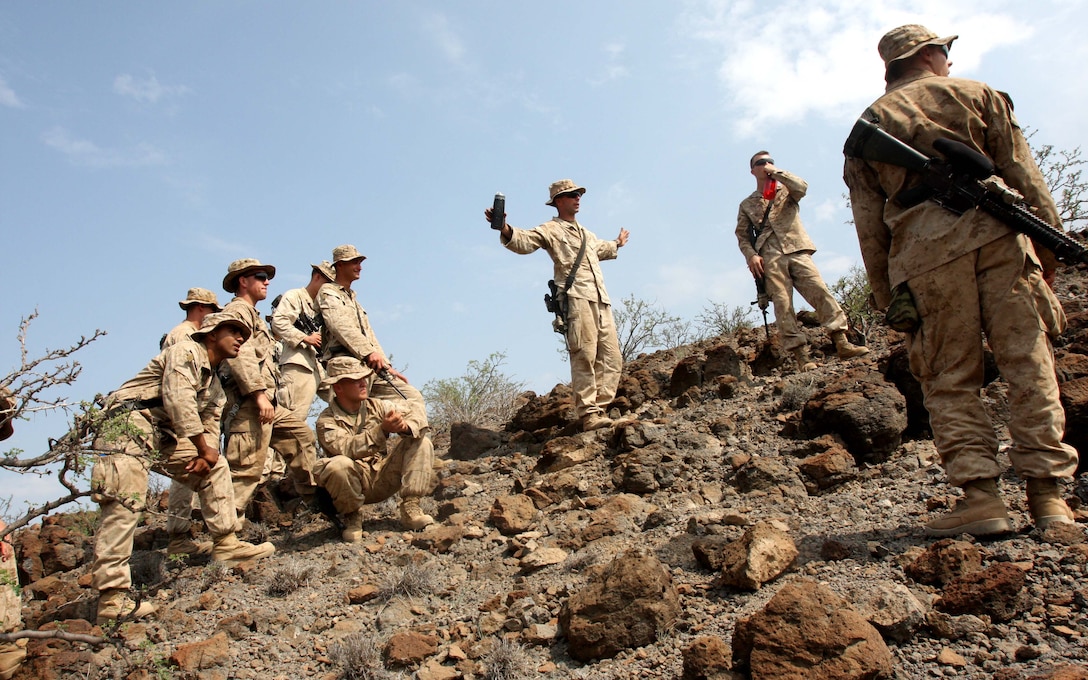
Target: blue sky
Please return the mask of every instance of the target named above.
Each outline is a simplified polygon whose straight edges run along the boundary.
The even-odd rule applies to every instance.
[[[914,21],[959,38],[952,49],[952,75],[980,79],[1012,94],[1020,122],[1037,130],[1036,140],[1067,149],[1083,145],[1088,82],[1071,72],[1088,57],[1079,32],[1088,22],[1088,2],[1044,0],[1031,6],[1004,0],[945,2],[451,2],[11,2],[0,4],[0,273],[8,294],[0,308],[0,376],[19,365],[19,319],[38,310],[28,343],[32,356],[103,328],[109,334],[79,354],[84,374],[68,395],[74,401],[116,388],[155,355],[159,336],[183,318],[176,304],[191,285],[212,288],[226,302],[220,283],[230,260],[252,256],[279,268],[269,297],[306,283],[310,263],[329,258],[333,246],[353,242],[367,257],[357,288],[383,346],[414,383],[459,376],[468,362],[504,350],[509,374],[540,393],[569,378],[541,299],[552,268],[544,252],[521,257],[502,249],[481,215],[496,190],[506,193],[510,224],[531,228],[554,214],[545,204],[548,183],[568,176],[588,188],[579,221],[605,239],[629,228],[632,240],[603,270],[614,302],[633,294],[690,320],[710,301],[736,307],[752,300],[752,284],[732,235],[738,202],[754,188],[746,160],[761,147],[811,184],[801,215],[818,247],[816,260],[829,284],[860,262],[841,183],[841,145],[855,117],[884,89],[876,42],[889,28]],[[63,417],[21,424],[6,445],[37,453],[65,428]],[[54,491],[49,481],[0,474],[1,495],[40,500]]]

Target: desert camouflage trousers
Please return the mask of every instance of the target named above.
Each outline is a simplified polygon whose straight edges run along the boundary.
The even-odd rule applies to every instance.
[[[998,439],[981,397],[984,368],[983,332],[1002,376],[1007,383],[1012,445],[1007,454],[1021,479],[1071,477],[1077,466],[1077,451],[1062,442],[1066,418],[1061,406],[1050,338],[1060,333],[1066,324],[1064,312],[1028,252],[1025,237],[1011,234],[925,274],[907,281],[922,321],[920,329],[908,337],[910,367],[921,383],[937,450],[942,459],[950,485],[961,486],[973,480],[999,477],[1003,470],[997,459]]]
[[[138,440],[129,435],[111,443],[98,438],[94,444],[95,451],[101,452],[94,464],[91,477],[92,499],[100,504],[99,528],[96,533],[95,554],[91,569],[93,586],[99,590],[118,588],[126,589],[131,586],[130,562],[135,532],[141,513],[145,510],[149,472],[153,470],[169,477],[195,492],[199,498],[209,533],[215,538],[235,532],[237,522],[231,477],[225,457],[221,456],[208,474],[202,477],[186,472],[184,467],[197,456],[197,450],[187,438],[177,442],[171,433],[161,430],[157,432],[144,412],[134,412],[128,415],[130,424],[142,434]]]
[[[317,393],[321,377],[319,373],[315,373],[307,367],[294,364],[287,364],[280,367],[282,384],[278,394],[280,403],[290,410],[298,419],[304,422],[307,420],[311,406]]]
[[[264,473],[270,446],[285,459],[297,493],[304,497],[312,496],[315,483],[313,468],[316,460],[315,435],[309,425],[283,406],[276,406],[273,422],[264,424],[260,422],[256,400],[246,397],[230,423],[225,452],[234,486],[234,498],[239,518],[244,517],[246,507],[252,499]]]
[[[21,598],[16,589],[19,583],[14,548],[9,542],[10,534],[0,547],[0,632],[5,633],[23,629],[21,613]],[[10,678],[26,656],[27,639],[21,639],[14,642],[0,643],[0,678]],[[4,528],[4,523],[0,520],[0,529]]]
[[[590,414],[605,414],[617,391],[623,363],[612,312],[610,305],[579,298],[568,298],[568,329],[566,338],[571,368],[571,384],[576,419],[580,419]]]
[[[808,341],[803,329],[798,322],[793,302],[795,289],[812,306],[821,325],[831,332],[848,329],[848,322],[844,312],[827,287],[815,265],[811,251],[803,251],[787,254],[783,252],[779,241],[773,233],[762,247],[760,254],[763,258],[766,288],[774,307],[775,319],[782,341],[782,347],[788,351],[806,345]]]
[[[318,483],[328,491],[339,513],[347,514],[357,511],[362,505],[380,502],[399,492],[402,497],[416,497],[430,494],[434,486],[434,449],[429,437],[398,437],[390,455],[362,460],[353,460],[347,456],[339,455],[320,460],[316,466]]]

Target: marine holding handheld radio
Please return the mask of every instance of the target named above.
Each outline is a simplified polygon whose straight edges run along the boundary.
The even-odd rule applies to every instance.
[[[894,298],[912,297],[920,324],[906,336],[911,370],[921,383],[935,441],[950,484],[964,488],[964,497],[952,511],[927,523],[926,530],[932,536],[991,535],[1012,530],[997,482],[1003,470],[997,459],[998,441],[981,396],[983,369],[983,332],[1008,386],[1012,446],[1007,453],[1018,476],[1025,480],[1029,512],[1037,528],[1074,519],[1062,496],[1058,479],[1071,476],[1077,467],[1077,452],[1062,441],[1066,419],[1059,398],[1051,342],[1065,327],[1065,315],[1047,283],[1054,279],[1055,255],[1038,247],[987,212],[971,205],[948,208],[935,192],[917,189],[927,181],[922,169],[865,160],[856,139],[843,167],[861,250],[877,307],[886,308]],[[944,144],[938,140],[947,137],[992,160],[997,179],[1024,197],[1044,222],[1061,227],[1057,209],[1016,120],[1008,96],[976,81],[950,77],[949,49],[957,36],[941,37],[921,25],[904,25],[886,33],[877,47],[886,67],[887,92],[867,109],[862,117],[929,158]]]
[[[629,231],[621,229],[616,240],[602,241],[575,221],[581,198],[586,190],[568,178],[550,184],[548,205],[556,208],[557,216],[533,229],[519,229],[510,226],[494,207],[483,212],[491,226],[499,225],[501,243],[514,253],[529,254],[543,247],[553,259],[555,289],[550,297],[566,317],[562,331],[569,351],[575,414],[584,431],[612,426],[607,410],[618,388],[622,362],[611,306],[600,269],[600,261],[616,258],[619,248],[628,243]]]

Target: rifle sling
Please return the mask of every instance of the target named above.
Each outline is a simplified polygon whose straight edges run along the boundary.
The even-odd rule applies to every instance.
[[[581,237],[581,245],[575,261],[566,279],[562,294],[565,298],[575,279],[577,270],[584,258],[587,245],[587,241],[584,230],[579,225]]]

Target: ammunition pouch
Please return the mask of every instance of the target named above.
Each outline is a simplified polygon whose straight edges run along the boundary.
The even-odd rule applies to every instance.
[[[891,292],[892,298],[885,315],[884,323],[894,330],[906,333],[913,333],[920,327],[921,323],[920,315],[915,304],[913,297],[906,283],[899,283]]]

